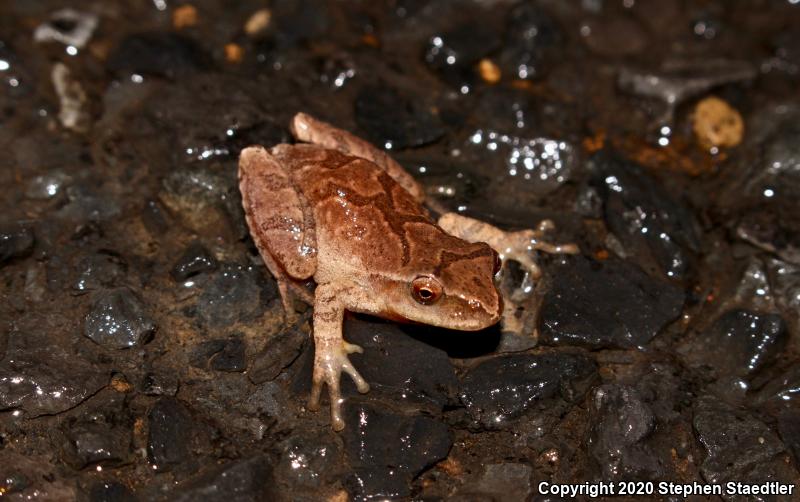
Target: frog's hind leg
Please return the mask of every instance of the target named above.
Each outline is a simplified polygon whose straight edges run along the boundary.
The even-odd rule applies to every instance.
[[[385,152],[366,141],[346,131],[304,113],[297,113],[292,120],[290,127],[293,135],[297,140],[315,144],[347,154],[368,160],[384,170],[393,179],[412,195],[417,202],[423,203],[425,199],[425,194],[423,189],[405,169]]]
[[[255,146],[244,149],[240,156],[238,177],[246,219],[250,232],[262,258],[277,282],[288,318],[294,318],[293,297],[295,296],[311,304],[313,299],[310,293],[302,286],[302,282],[312,276],[316,270],[316,243],[313,218],[307,203],[300,192],[294,187],[290,175],[275,158],[263,147]]]

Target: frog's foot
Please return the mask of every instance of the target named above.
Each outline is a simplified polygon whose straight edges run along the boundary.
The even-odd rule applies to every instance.
[[[369,385],[358,372],[349,360],[348,355],[354,353],[362,353],[363,349],[357,345],[341,341],[341,343],[321,346],[316,349],[311,392],[308,404],[310,410],[315,411],[319,409],[319,401],[323,384],[327,384],[331,407],[331,422],[334,430],[339,431],[343,429],[345,424],[342,415],[341,409],[343,400],[341,396],[340,385],[341,372],[345,372],[351,377],[360,393],[365,393],[369,391]]]

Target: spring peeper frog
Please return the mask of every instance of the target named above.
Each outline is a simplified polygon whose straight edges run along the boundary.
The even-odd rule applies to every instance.
[[[349,361],[348,355],[363,349],[344,340],[342,332],[344,311],[372,314],[390,320],[409,321],[460,330],[481,330],[498,322],[503,309],[501,297],[492,279],[500,266],[498,255],[487,243],[471,243],[447,233],[429,217],[421,203],[424,194],[414,180],[388,155],[355,136],[303,114],[297,114],[290,125],[295,137],[306,144],[281,144],[268,149],[256,145],[242,150],[239,165],[239,179],[246,219],[255,243],[271,274],[276,278],[287,314],[292,314],[292,298],[296,295],[313,305],[314,366],[309,408],[317,410],[323,383],[329,388],[332,428],[340,431],[344,426],[341,410],[340,374],[346,372],[363,394],[370,387]],[[304,285],[310,278],[317,284],[312,296]]]

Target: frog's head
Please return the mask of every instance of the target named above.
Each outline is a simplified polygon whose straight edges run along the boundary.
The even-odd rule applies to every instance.
[[[494,283],[494,276],[500,268],[500,261],[496,252],[485,243],[470,243],[441,232],[431,233],[424,229],[422,233],[428,235],[415,235],[407,241],[410,247],[408,264],[401,269],[399,275],[392,278],[384,291],[386,300],[384,316],[452,329],[471,331],[481,330],[498,322],[502,312],[502,298]]]

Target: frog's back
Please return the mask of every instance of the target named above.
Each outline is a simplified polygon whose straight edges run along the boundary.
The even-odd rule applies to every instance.
[[[413,196],[379,167],[370,161],[318,146],[317,145],[279,145],[270,151],[291,174],[293,181],[309,205],[313,208],[319,252],[336,254],[336,261],[356,261],[379,269],[383,267],[400,268],[409,261],[409,246],[406,235],[408,223],[436,226]]]

